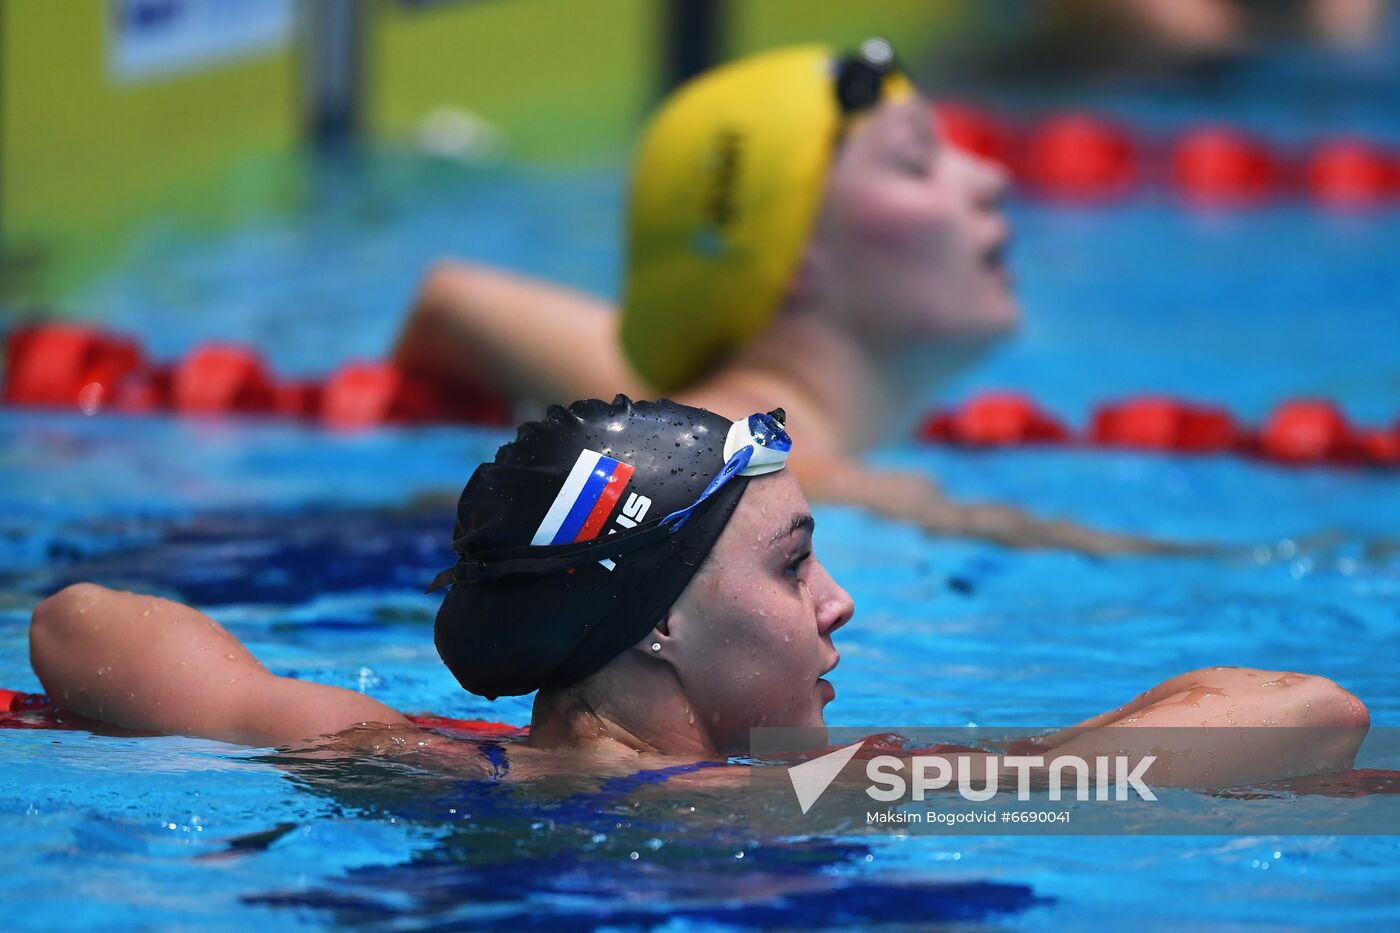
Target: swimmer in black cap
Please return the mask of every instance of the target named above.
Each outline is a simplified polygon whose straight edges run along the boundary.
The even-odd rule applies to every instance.
[[[514,441],[476,471],[460,497],[454,547],[460,560],[439,576],[433,587],[454,583],[437,616],[436,641],[441,656],[467,690],[492,698],[576,683],[643,639],[676,603],[726,527],[752,477],[781,470],[791,446],[779,410],[732,424],[717,416],[671,403],[632,402],[621,396],[611,406],[596,399],[549,411],[543,422],[525,424]]]
[[[494,751],[417,729],[401,713],[355,691],[274,676],[218,624],[188,606],[86,584],[71,586],[36,607],[30,634],[33,666],[52,700],[83,716],[134,729],[199,736],[257,746],[283,745],[332,734],[367,751],[428,757],[459,773],[520,776],[586,767],[604,775],[668,767],[668,775],[705,768],[706,780],[743,776],[743,769],[723,767],[726,755],[746,749],[751,726],[820,726],[835,691],[825,677],[839,661],[832,637],[853,615],[853,602],[812,553],[813,518],[795,479],[784,467],[791,446],[781,409],[731,422],[706,411],[669,402],[632,402],[621,396],[613,402],[583,401],[521,426],[515,439],[477,469],[461,496],[454,545],[458,558],[433,584],[450,587],[437,618],[436,639],[442,658],[467,690],[489,697],[537,692],[528,740]],[[1173,679],[1082,726],[1366,725],[1367,712],[1358,699],[1323,677],[1212,667]],[[1278,729],[1274,760],[1293,773],[1348,768],[1355,745],[1291,747],[1305,730]],[[1266,779],[1256,771],[1234,772],[1212,760],[1210,780]],[[1183,748],[1172,777],[1190,783],[1192,748]],[[1040,746],[1049,749],[1075,739],[1067,734]]]

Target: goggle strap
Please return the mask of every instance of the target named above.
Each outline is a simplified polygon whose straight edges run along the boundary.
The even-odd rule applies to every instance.
[[[536,546],[530,545],[489,549],[460,557],[456,564],[439,572],[425,592],[430,593],[450,584],[474,584],[510,575],[551,573],[566,570],[589,562],[616,558],[666,539],[678,530],[666,524],[668,518],[662,518],[592,541],[559,545]]]
[[[679,531],[694,511],[705,502],[734,476],[741,474],[754,455],[754,447],[750,445],[740,449],[733,454],[722,469],[711,481],[692,505],[663,517],[660,522],[665,523],[675,522],[674,531]]]
[[[595,540],[557,545],[528,545],[488,549],[460,556],[456,564],[438,573],[425,592],[430,593],[452,584],[470,585],[510,575],[551,573],[566,570],[589,562],[615,558],[661,541],[679,532],[696,510],[702,507],[734,476],[741,475],[755,455],[755,445],[750,443],[736,450],[691,506],[657,519]],[[771,414],[778,416],[781,424],[783,412],[779,408]]]

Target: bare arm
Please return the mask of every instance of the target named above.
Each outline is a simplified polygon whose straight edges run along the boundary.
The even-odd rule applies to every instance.
[[[474,265],[446,261],[428,274],[394,353],[397,365],[444,386],[485,387],[514,399],[567,403],[587,396],[608,399],[620,392],[639,399],[655,394],[630,368],[617,341],[617,313],[605,302],[576,291]],[[939,533],[987,539],[1013,547],[1071,549],[1096,554],[1179,552],[1186,549],[1138,537],[1106,533],[1067,521],[1040,519],[1012,506],[953,502],[925,477],[867,468],[841,452],[836,437],[823,428],[828,418],[819,409],[806,410],[785,386],[738,376],[719,378],[680,395],[679,400],[737,418],[780,402],[789,409],[798,443],[791,465],[804,488],[814,499],[859,507]]]
[[[1164,786],[1223,787],[1349,769],[1369,726],[1369,713],[1358,698],[1323,676],[1222,666],[1187,672],[1158,685],[1122,707],[1026,744],[1029,748],[1046,748],[1048,758],[1069,753],[1089,758],[1099,755],[1158,756],[1152,782]]]
[[[209,617],[193,608],[159,598],[115,591],[92,584],[76,584],[55,594],[35,608],[30,630],[31,664],[49,696],[60,705],[88,718],[128,728],[202,737],[255,746],[284,744],[333,733],[364,723],[409,725],[402,715],[370,697],[337,687],[275,676],[260,664],[239,641]]]
[[[782,384],[750,375],[715,379],[679,398],[687,404],[706,408],[735,418],[782,403],[787,411],[795,448],[789,463],[805,493],[815,500],[859,507],[890,519],[912,523],[934,533],[982,539],[1017,548],[1060,548],[1101,555],[1137,553],[1196,553],[1209,550],[1096,530],[1073,522],[1038,518],[1016,507],[993,503],[960,503],[948,497],[930,478],[918,474],[880,469],[864,465],[843,451],[838,435],[825,413]]]
[[[609,399],[619,392],[638,398],[651,394],[624,359],[616,334],[618,317],[610,305],[585,293],[491,269],[457,262],[443,262],[428,273],[393,356],[398,366],[445,386],[476,384],[515,399],[566,403],[589,396]]]
[[[817,500],[858,506],[888,518],[912,522],[927,530],[943,534],[988,540],[1014,548],[1038,549],[1057,548],[1099,555],[1142,553],[1194,553],[1205,549],[1098,530],[1068,520],[1039,518],[1019,508],[999,503],[966,503],[953,500],[924,475],[871,468],[842,456],[798,456],[795,450],[792,465],[804,489]]]
[[[1329,679],[1313,675],[1232,667],[1216,667],[1188,672],[1163,682],[1123,706],[1057,732],[1013,743],[1006,754],[1043,758],[1043,765],[1030,773],[1043,786],[1056,759],[1071,755],[1092,763],[1096,757],[1126,756],[1132,768],[1146,755],[1157,759],[1140,775],[1150,788],[1179,787],[1218,789],[1273,782],[1301,776],[1349,772],[1370,722],[1364,703]],[[1002,766],[1001,755],[949,749],[920,755],[962,761],[975,785],[983,784],[994,766],[1003,787],[1016,787],[1015,772]],[[750,787],[747,767],[708,770],[671,779],[667,786]],[[846,768],[836,778],[842,786],[864,790],[870,782],[865,768]],[[1303,782],[1303,792],[1332,792],[1325,785],[1314,791]]]
[[[1029,773],[1044,786],[1057,759],[1075,758],[1091,764],[1098,758],[1126,758],[1131,769],[1151,756],[1138,776],[1150,787],[1180,787],[1218,789],[1278,781],[1301,776],[1349,772],[1369,726],[1369,714],[1360,700],[1324,676],[1231,667],[1217,667],[1185,673],[1158,685],[1122,707],[1094,717],[1066,730],[1011,743],[1005,754],[1042,759]],[[930,756],[960,761],[977,783],[987,780],[993,768],[1003,786],[1015,786],[1011,771],[1002,767],[1001,755],[950,749]],[[848,784],[862,785],[866,777],[858,771],[847,776]]]
[[[1294,777],[1350,771],[1370,722],[1364,704],[1327,678],[1294,673],[1219,666],[1189,672],[1158,685],[1124,706],[1064,730],[1011,744],[1006,754],[1041,759],[1038,765],[1029,762],[1031,777],[1044,785],[1058,760],[1073,759],[1091,764],[1097,759],[1124,758],[1148,787],[1219,789],[1279,781]],[[944,752],[933,756],[961,760],[976,781],[984,781],[994,772],[1004,787],[1016,783],[997,755],[968,750]]]

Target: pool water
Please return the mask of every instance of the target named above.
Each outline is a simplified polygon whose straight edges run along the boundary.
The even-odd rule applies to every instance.
[[[106,737],[83,732],[10,731],[0,734],[0,887],[11,927],[123,926],[287,929],[319,926],[723,929],[871,923],[992,922],[1038,927],[1400,924],[1396,837],[758,838],[725,813],[728,802],[695,794],[696,816],[653,804],[557,802],[356,759],[312,762],[195,739]],[[1221,662],[1328,675],[1367,701],[1377,726],[1400,726],[1400,501],[1395,474],[1336,469],[1294,470],[1234,459],[1059,451],[965,452],[896,444],[873,454],[876,462],[932,474],[958,497],[999,499],[1115,529],[1240,546],[1231,559],[1097,559],[939,539],[844,508],[817,507],[819,555],[857,600],[858,617],[840,633],[834,724],[1058,726],[1116,705],[1170,674]],[[275,421],[100,417],[0,409],[0,687],[39,690],[27,661],[26,623],[37,598],[82,578],[191,601],[226,625],[275,672],[359,689],[403,710],[526,721],[525,698],[487,702],[463,693],[435,657],[425,581],[450,559],[451,501],[473,467],[506,439],[500,431],[451,427],[336,433]],[[1027,316],[1023,333],[942,397],[949,402],[985,387],[1017,387],[1080,423],[1094,402],[1154,390],[1220,403],[1254,421],[1285,396],[1331,396],[1359,420],[1384,425],[1400,413],[1398,213],[1331,216],[1293,202],[1227,215],[1190,212],[1152,194],[1094,211],[1018,203],[1016,265]],[[402,154],[348,153],[309,167],[306,204],[286,216],[215,236],[152,225],[133,241],[124,264],[74,302],[74,312],[139,336],[158,358],[214,337],[262,346],[279,372],[317,376],[350,356],[383,357],[419,274],[436,256],[465,255],[612,294],[617,277],[618,168],[538,173],[500,165],[464,169]]]

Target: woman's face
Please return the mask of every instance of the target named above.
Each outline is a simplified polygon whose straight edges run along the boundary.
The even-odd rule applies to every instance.
[[[911,341],[985,339],[1012,330],[1019,315],[1004,257],[1011,230],[1001,208],[1007,186],[1007,175],[998,166],[950,146],[938,137],[926,100],[917,99],[884,105],[852,126],[837,154],[803,273],[822,294],[818,302],[844,319],[843,324],[881,347],[903,347]]]
[[[804,496],[788,470],[753,478],[707,561],[669,613],[664,654],[674,668],[697,725],[702,725],[718,749],[746,748],[752,726],[821,726],[825,704],[834,698],[834,688],[823,678],[840,660],[830,636],[853,615],[854,603],[811,552],[813,522]]]

